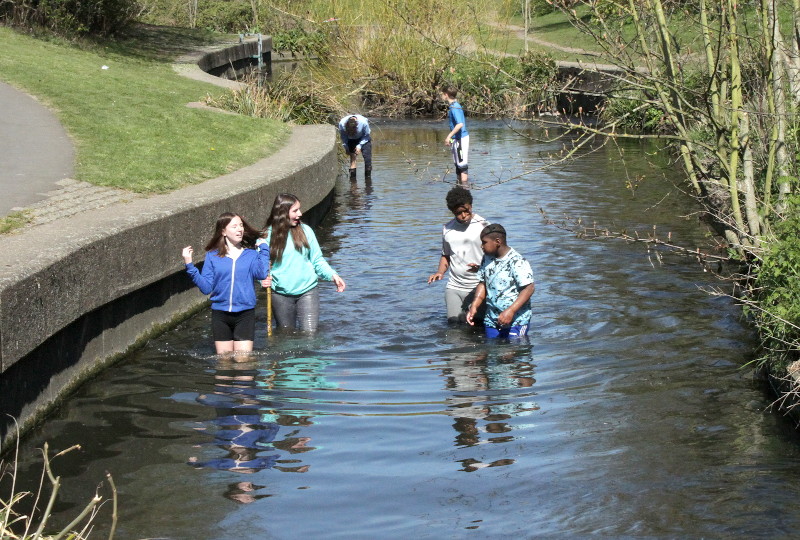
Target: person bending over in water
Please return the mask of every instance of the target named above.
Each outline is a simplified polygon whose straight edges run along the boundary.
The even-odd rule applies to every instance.
[[[350,179],[355,181],[356,177],[356,159],[359,154],[363,156],[365,167],[365,179],[371,179],[372,163],[372,155],[371,134],[368,120],[364,117],[356,114],[346,116],[340,120],[338,127],[340,134],[342,144],[350,159],[349,171]]]
[[[475,324],[476,313],[482,301],[486,298],[485,333],[487,337],[494,338],[498,337],[519,338],[526,336],[531,316],[530,299],[534,291],[534,281],[531,267],[528,261],[506,243],[506,231],[500,224],[491,224],[481,231],[482,248],[486,256],[478,272],[479,283],[475,292],[475,296],[466,318],[469,324]]]
[[[216,223],[214,234],[205,248],[207,255],[201,272],[192,263],[193,250],[192,246],[183,247],[182,254],[188,274],[204,295],[210,295],[212,306],[212,331],[217,354],[252,350],[255,330],[255,314],[256,296],[253,281],[266,279],[269,274],[269,250],[266,243],[254,246],[260,232],[250,226],[240,215],[226,212],[220,215]]]
[[[272,308],[277,326],[283,328],[296,328],[310,332],[317,331],[319,316],[319,304],[318,279],[333,281],[338,292],[343,292],[346,286],[344,282],[324,259],[313,230],[301,222],[302,213],[300,200],[292,194],[284,193],[276,196],[264,233],[269,244],[272,260],[272,266],[270,278],[261,282],[264,287],[271,287],[273,293]]]

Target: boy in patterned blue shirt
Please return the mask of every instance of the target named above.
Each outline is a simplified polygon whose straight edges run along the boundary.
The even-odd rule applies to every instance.
[[[481,231],[481,243],[485,256],[478,272],[478,278],[480,282],[475,290],[475,295],[466,317],[469,324],[475,325],[474,317],[485,297],[486,300],[486,313],[484,319],[486,337],[494,338],[519,338],[526,335],[531,317],[530,299],[534,291],[535,286],[531,267],[528,261],[506,243],[506,231],[500,224],[490,224]]]

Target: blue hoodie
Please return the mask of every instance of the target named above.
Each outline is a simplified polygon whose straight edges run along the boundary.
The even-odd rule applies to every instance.
[[[193,263],[186,264],[186,269],[193,281],[203,294],[210,295],[212,309],[221,311],[238,312],[254,308],[256,304],[256,296],[254,286],[254,280],[263,280],[269,275],[269,245],[263,242],[257,249],[245,249],[235,261],[227,256],[221,257],[217,256],[218,250],[208,251],[201,273]]]

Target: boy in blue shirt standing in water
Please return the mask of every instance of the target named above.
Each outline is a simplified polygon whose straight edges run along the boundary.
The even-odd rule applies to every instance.
[[[479,283],[475,291],[475,296],[466,317],[468,324],[475,325],[474,318],[482,301],[486,298],[486,313],[484,317],[485,333],[488,338],[506,337],[511,338],[520,338],[526,335],[531,317],[530,299],[534,291],[534,281],[531,267],[528,261],[506,243],[506,231],[500,224],[490,224],[481,231],[481,243],[483,251],[486,256],[478,272]]]
[[[448,102],[448,118],[450,130],[445,139],[445,144],[451,148],[456,171],[457,182],[462,185],[467,185],[468,177],[468,163],[469,135],[466,126],[466,120],[462,106],[456,101],[457,91],[457,87],[448,85],[442,88],[442,99]]]

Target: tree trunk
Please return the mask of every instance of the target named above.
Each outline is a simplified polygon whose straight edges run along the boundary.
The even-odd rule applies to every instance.
[[[728,171],[728,179],[732,217],[736,228],[740,237],[747,233],[740,207],[737,181],[740,155],[739,126],[743,103],[742,83],[738,41],[737,14],[734,0],[727,0],[728,33],[731,75],[730,132],[730,153]]]
[[[751,144],[749,124],[749,114],[743,110],[741,117],[741,130],[743,153],[743,160],[742,166],[743,172],[739,187],[744,196],[745,213],[747,220],[749,239],[749,243],[754,247],[758,247],[760,243],[761,228],[761,221],[756,193],[753,158],[753,154]]]

